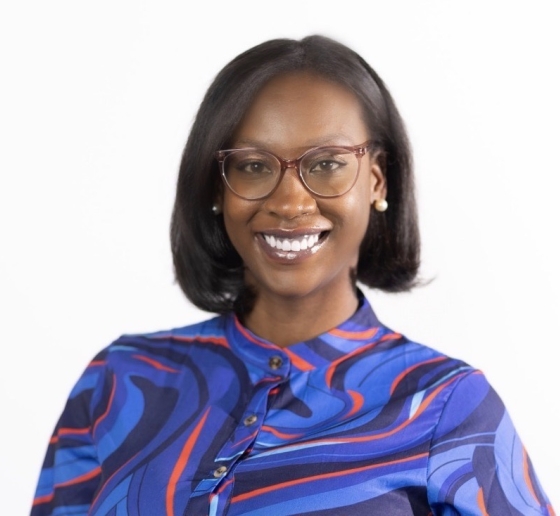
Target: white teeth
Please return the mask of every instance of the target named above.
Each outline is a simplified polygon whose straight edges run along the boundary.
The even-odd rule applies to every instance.
[[[312,248],[319,240],[319,234],[305,235],[296,239],[275,237],[272,235],[265,235],[264,236],[266,242],[273,248],[287,252],[291,251],[295,252]]]

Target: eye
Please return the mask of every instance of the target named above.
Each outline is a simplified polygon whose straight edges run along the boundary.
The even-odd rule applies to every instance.
[[[341,166],[342,164],[334,160],[330,159],[324,159],[313,164],[309,172],[330,172],[335,170]]]
[[[322,155],[324,156],[315,157],[309,165],[308,171],[312,174],[317,175],[327,175],[332,174],[336,172],[342,172],[347,163],[341,156],[331,155]]]
[[[264,178],[273,175],[276,169],[273,157],[261,152],[252,150],[243,150],[238,152],[233,153],[227,157],[224,163],[226,172],[228,176],[234,175],[240,179],[249,180]]]
[[[251,175],[266,175],[272,173],[271,169],[265,161],[251,159],[253,160],[244,160],[236,164],[236,171]]]

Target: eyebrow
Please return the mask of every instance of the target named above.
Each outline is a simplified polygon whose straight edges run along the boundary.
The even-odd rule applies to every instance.
[[[321,138],[304,141],[301,146],[311,148],[327,145],[342,145],[346,146],[351,145],[356,145],[361,142],[356,143],[349,139],[347,135],[340,133],[332,133]],[[272,142],[269,140],[257,140],[249,138],[244,138],[235,141],[233,147],[247,146],[265,149],[272,146]]]

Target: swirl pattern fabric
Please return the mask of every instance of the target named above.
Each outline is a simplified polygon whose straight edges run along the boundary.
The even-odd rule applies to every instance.
[[[57,515],[165,516],[192,515],[399,515],[553,515],[552,510],[503,404],[480,371],[412,341],[380,324],[365,298],[356,314],[342,325],[314,339],[282,349],[251,334],[232,314],[187,327],[153,334],[123,336],[99,354],[88,366],[73,390],[49,444],[32,509],[32,516]]]

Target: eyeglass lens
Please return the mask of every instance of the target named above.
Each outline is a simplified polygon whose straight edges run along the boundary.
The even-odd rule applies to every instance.
[[[326,147],[312,150],[303,156],[300,163],[301,175],[302,180],[309,190],[321,196],[329,197],[342,195],[352,187],[358,174],[360,161],[354,152],[347,149],[335,147]],[[275,189],[282,175],[282,164],[275,156],[264,151],[248,149],[240,149],[229,154],[224,158],[223,165],[224,176],[229,186],[236,194],[247,199],[255,199],[267,196]]]

